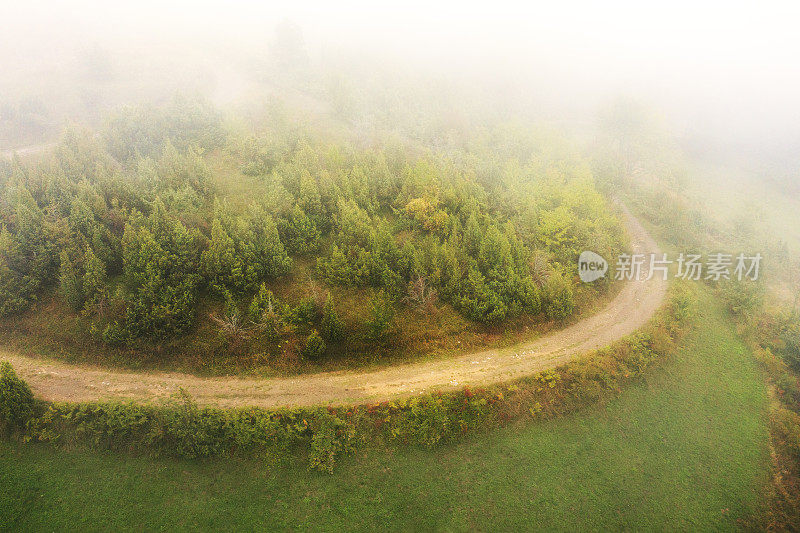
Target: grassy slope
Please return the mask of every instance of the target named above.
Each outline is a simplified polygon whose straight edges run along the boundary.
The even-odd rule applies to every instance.
[[[373,451],[343,462],[333,476],[308,473],[303,466],[283,466],[270,470],[255,461],[218,460],[201,463],[98,455],[81,451],[57,451],[41,446],[1,445],[0,459],[0,524],[16,529],[133,528],[231,528],[370,529],[391,527],[404,530],[556,528],[563,529],[728,529],[736,526],[736,519],[753,511],[768,470],[765,389],[752,357],[735,337],[730,321],[706,292],[702,293],[700,328],[687,339],[683,350],[645,383],[636,384],[611,403],[560,419],[497,431],[458,445],[435,450]]]

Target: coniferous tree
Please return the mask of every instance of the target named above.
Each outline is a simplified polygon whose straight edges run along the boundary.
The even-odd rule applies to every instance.
[[[288,273],[291,268],[292,263],[280,238],[277,226],[271,216],[267,214],[261,206],[254,204],[250,206],[246,223],[246,229],[240,245],[240,253],[244,258],[247,270],[248,286],[253,287],[261,280],[267,278],[274,278]]]
[[[43,213],[32,196],[24,186],[17,186],[11,193],[13,204],[14,232],[10,231],[4,224],[0,232],[0,316],[24,310],[29,305],[43,285],[52,280],[56,269],[58,256],[55,252],[55,244]]]
[[[394,316],[394,310],[389,300],[382,294],[373,299],[371,307],[371,315],[367,323],[367,338],[374,341],[381,340],[385,338],[390,329]]]
[[[91,247],[87,246],[85,256],[85,271],[82,280],[82,285],[86,308],[99,304],[103,300],[107,290],[106,286],[107,278],[106,266],[103,262],[94,252]]]
[[[153,212],[147,219],[134,213],[125,229],[123,240],[124,269],[128,293],[126,297],[127,317],[127,326],[133,336],[150,336],[161,338],[184,332],[191,324],[194,317],[198,283],[197,266],[197,249],[194,237],[181,223],[169,218],[163,204],[157,199]]]
[[[3,226],[0,230],[0,317],[23,309],[28,303],[26,294],[22,285],[22,275],[17,271],[16,267],[22,260],[19,249],[10,232]]]
[[[60,269],[59,273],[60,293],[65,302],[75,311],[80,310],[84,304],[84,297],[80,279],[69,253],[67,250],[62,250],[60,254]]]
[[[253,299],[249,308],[249,315],[250,319],[262,332],[269,339],[275,339],[279,334],[283,326],[283,320],[279,312],[279,303],[270,290],[262,283],[258,292]]]
[[[258,324],[266,314],[277,313],[278,303],[271,290],[268,289],[265,283],[261,283],[259,290],[251,302],[248,313],[250,320]]]
[[[325,305],[323,309],[322,317],[320,325],[322,337],[329,342],[340,342],[344,337],[344,324],[339,317],[336,311],[330,291],[327,296]]]
[[[571,315],[574,309],[574,298],[572,288],[560,272],[555,272],[550,275],[545,284],[544,289],[544,310],[548,317],[555,320],[561,320]]]
[[[326,350],[326,346],[324,341],[317,331],[318,330],[312,330],[306,340],[305,346],[302,353],[306,357],[312,360],[316,360],[320,359]]]
[[[220,219],[215,218],[212,225],[211,241],[208,249],[202,253],[201,262],[204,274],[210,286],[221,295],[229,288],[239,291],[246,287],[245,267],[241,257],[237,253],[234,239],[229,235]]]
[[[302,255],[307,254],[318,249],[319,245],[320,233],[313,221],[307,215],[299,205],[295,204],[288,218],[289,219],[282,219],[281,227],[282,239],[285,243],[289,251]]]

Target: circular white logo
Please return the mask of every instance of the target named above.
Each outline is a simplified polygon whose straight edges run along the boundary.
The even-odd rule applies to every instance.
[[[603,257],[596,253],[591,251],[585,251],[580,254],[578,261],[578,270],[581,281],[589,283],[596,280],[604,276],[608,269],[608,263]]]

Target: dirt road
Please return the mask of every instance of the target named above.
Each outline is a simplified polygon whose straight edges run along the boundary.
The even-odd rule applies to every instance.
[[[56,146],[56,143],[46,143],[42,144],[32,145],[10,150],[0,151],[0,159],[5,159],[10,160],[16,155],[20,157],[24,157],[40,153],[48,150]]]
[[[79,402],[108,399],[143,401],[156,401],[170,397],[182,387],[201,404],[212,404],[225,407],[242,406],[268,407],[331,404],[363,403],[472,385],[502,382],[556,367],[632,333],[646,323],[661,304],[668,284],[656,275],[652,281],[628,282],[610,304],[600,312],[564,329],[512,348],[487,350],[447,359],[402,365],[378,370],[329,372],[300,376],[262,379],[229,377],[204,378],[180,373],[136,373],[70,365],[53,360],[28,357],[0,351],[0,360],[9,360],[20,375],[30,384],[37,396],[47,400]],[[657,245],[636,220],[626,212],[627,222],[635,253],[658,252]]]

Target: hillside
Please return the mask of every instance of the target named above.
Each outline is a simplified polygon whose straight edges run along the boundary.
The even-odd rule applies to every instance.
[[[177,98],[168,107],[127,108],[108,118],[102,131],[67,130],[51,155],[36,163],[14,159],[0,168],[2,233],[0,237],[0,311],[5,342],[16,348],[56,354],[71,360],[210,373],[230,372],[293,373],[319,368],[346,368],[515,343],[598,307],[614,293],[608,280],[580,286],[574,258],[587,248],[612,258],[626,245],[620,217],[597,191],[587,164],[563,140],[499,124],[456,149],[436,151],[388,136],[367,146],[296,122],[271,110],[248,128],[202,100]]]

